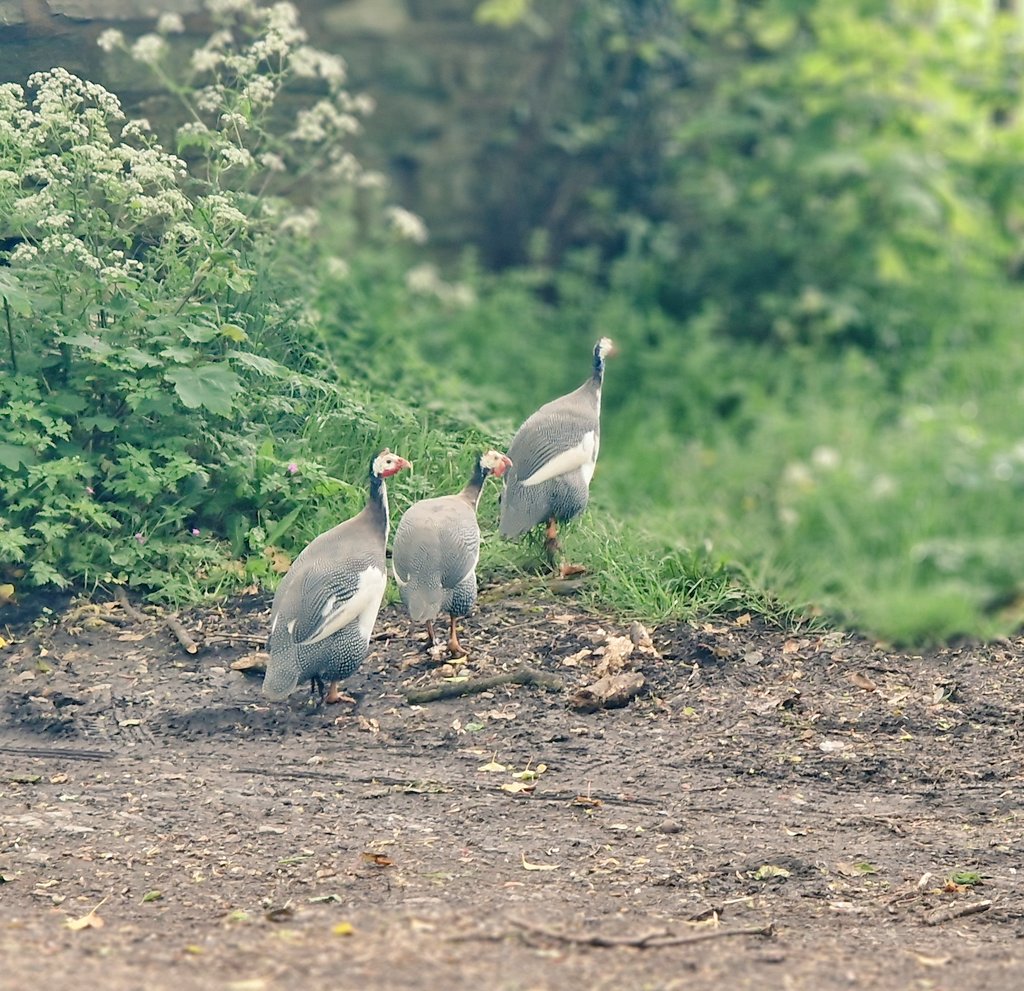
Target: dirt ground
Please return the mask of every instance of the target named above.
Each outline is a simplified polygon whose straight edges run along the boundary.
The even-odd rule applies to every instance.
[[[1024,987],[1024,740],[1024,641],[906,655],[839,633],[767,631],[748,619],[652,628],[652,647],[625,645],[630,626],[583,613],[566,598],[542,600],[522,590],[481,607],[465,628],[471,658],[453,669],[432,661],[393,606],[382,612],[370,660],[344,687],[363,696],[358,704],[315,708],[298,692],[286,703],[266,704],[261,695],[258,663],[269,603],[257,596],[180,618],[200,649],[187,653],[159,615],[132,616],[120,605],[75,605],[38,616],[8,608],[0,662],[0,988],[191,989],[563,989],[1016,989]],[[559,678],[563,687],[504,683],[486,692],[412,705],[405,693],[518,670],[523,664]],[[585,712],[568,704],[580,686],[621,667],[640,671],[644,685],[627,705]]]

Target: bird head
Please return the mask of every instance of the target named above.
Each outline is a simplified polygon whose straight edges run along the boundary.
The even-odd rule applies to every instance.
[[[412,468],[412,464],[405,459],[385,448],[375,458],[372,463],[371,472],[376,477],[384,479],[391,477],[403,469]]]
[[[596,344],[594,350],[595,360],[603,360],[616,354],[617,350],[611,338],[602,336]]]
[[[499,478],[512,466],[512,462],[507,455],[495,450],[489,450],[480,456],[480,465],[483,470]]]

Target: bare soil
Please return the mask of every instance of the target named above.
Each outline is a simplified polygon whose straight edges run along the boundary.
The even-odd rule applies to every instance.
[[[615,660],[630,626],[581,612],[567,600],[512,596],[483,606],[464,630],[471,657],[455,669],[433,662],[393,606],[383,610],[370,660],[344,687],[363,696],[357,706],[308,706],[301,692],[282,705],[262,700],[259,671],[231,667],[258,661],[268,602],[256,596],[180,617],[200,649],[189,654],[158,615],[132,617],[121,605],[72,605],[47,617],[12,613],[0,627],[0,839],[0,988],[165,989],[534,989],[1016,989],[1024,987],[1023,642],[944,649],[921,656],[895,652],[845,634],[771,631],[748,619],[652,629],[653,646]],[[580,687],[621,665],[642,672],[645,686],[627,705],[584,713],[567,704]],[[563,687],[503,684],[488,692],[411,705],[406,692],[514,671],[524,665],[557,677]]]

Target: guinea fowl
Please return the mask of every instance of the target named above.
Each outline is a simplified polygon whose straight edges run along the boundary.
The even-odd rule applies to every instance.
[[[615,353],[612,340],[603,336],[593,348],[593,368],[591,376],[577,389],[542,406],[521,425],[507,452],[512,461],[500,499],[500,534],[507,539],[515,538],[546,521],[546,552],[554,565],[559,552],[558,523],[573,519],[585,510],[599,451],[601,394],[606,358]],[[576,566],[565,566],[564,573],[582,570]]]
[[[450,615],[449,651],[455,656],[465,655],[457,635],[456,620],[469,614],[477,593],[475,568],[479,557],[481,536],[476,514],[485,479],[490,475],[501,477],[512,463],[507,456],[491,449],[479,457],[469,482],[459,493],[420,501],[412,505],[403,516],[395,534],[392,559],[395,576],[403,602],[413,622],[426,622],[429,648],[435,645],[434,621],[442,612]]]
[[[322,702],[333,703],[343,700],[336,683],[352,674],[367,656],[370,637],[386,587],[386,545],[389,528],[389,509],[385,480],[412,464],[385,448],[370,463],[368,502],[360,513],[315,538],[304,548],[278,586],[271,611],[270,656],[263,684],[263,695],[277,701],[289,696],[301,680],[310,679],[310,691],[318,690]]]

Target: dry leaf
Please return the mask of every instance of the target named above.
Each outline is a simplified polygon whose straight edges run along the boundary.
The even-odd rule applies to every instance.
[[[497,762],[493,757],[491,761],[478,767],[478,771],[485,772],[503,772],[507,770],[506,766]]]
[[[500,786],[501,790],[514,794],[525,793],[530,793],[534,791],[536,787],[535,783],[528,783],[520,781],[504,783]]]
[[[0,604],[6,604],[10,602],[14,599],[15,591],[15,586],[10,583],[2,583],[0,586]]]
[[[800,642],[791,639],[784,642],[782,649],[782,653],[785,654],[793,653],[800,649]]]
[[[573,667],[578,665],[580,661],[592,656],[593,652],[590,648],[583,648],[575,653],[564,658],[561,661],[562,666]]]
[[[525,870],[532,871],[546,871],[557,870],[560,865],[546,865],[530,863],[526,859],[525,854],[521,854],[521,859],[522,865]]]
[[[249,654],[237,659],[230,664],[231,670],[239,671],[252,670],[265,670],[267,663],[267,654],[261,651]]]
[[[859,672],[853,672],[849,674],[848,679],[853,685],[866,691],[872,692],[877,689],[877,685],[867,676]]]
[[[335,924],[331,930],[332,934],[340,936],[349,936],[355,934],[355,929],[352,923],[347,921],[342,921]]]
[[[740,627],[749,625],[751,623],[752,617],[748,611],[737,617],[733,624]]]
[[[102,928],[105,924],[103,919],[97,914],[98,910],[108,899],[104,898],[89,912],[86,915],[76,919],[67,920],[65,924],[68,929],[75,931],[82,930],[88,928]]]
[[[378,867],[387,867],[394,866],[394,861],[385,855],[372,852],[362,852],[362,859]]]

